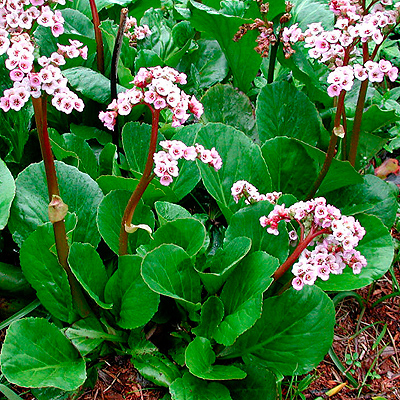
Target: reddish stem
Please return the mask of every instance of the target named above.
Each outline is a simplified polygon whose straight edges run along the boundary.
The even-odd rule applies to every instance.
[[[49,199],[51,202],[53,195],[60,195],[53,154],[51,148],[47,126],[47,98],[45,96],[37,98],[32,98],[36,124],[45,169]],[[71,289],[72,296],[78,311],[82,317],[86,317],[91,311],[85,299],[78,283],[67,262],[69,250],[64,219],[53,223],[53,227],[56,249],[59,263],[63,267],[67,274]]]
[[[122,219],[119,240],[119,255],[126,255],[128,252],[128,234],[125,229],[125,226],[129,226],[131,224],[134,212],[144,192],[155,175],[152,174],[153,164],[153,156],[155,152],[157,144],[158,127],[159,121],[160,110],[155,110],[149,105],[152,115],[152,129],[149,148],[148,157],[143,174],[136,188],[130,198],[127,205]]]
[[[97,67],[99,71],[103,74],[104,74],[105,70],[104,65],[104,49],[101,30],[100,31],[99,24],[100,26],[100,21],[97,8],[95,1],[96,0],[89,0],[92,16],[94,27],[95,37],[96,41],[97,57]]]
[[[277,269],[273,275],[275,281],[279,279],[283,276],[299,257],[306,248],[314,238],[320,235],[325,234],[330,232],[330,230],[326,228],[318,231],[315,231],[313,226],[309,233],[303,241],[301,241],[293,252],[281,266]]]

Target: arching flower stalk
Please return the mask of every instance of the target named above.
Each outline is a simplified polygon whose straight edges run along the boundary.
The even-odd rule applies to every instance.
[[[176,85],[185,84],[187,79],[186,75],[168,67],[140,68],[133,81],[134,87],[122,93],[118,94],[118,98],[112,101],[105,112],[100,112],[99,117],[106,127],[113,130],[118,115],[128,115],[135,105],[144,104],[150,109],[152,116],[152,129],[147,160],[143,174],[127,205],[122,219],[119,240],[119,255],[125,255],[128,251],[128,232],[132,231],[132,219],[136,208],[146,189],[155,175],[159,176],[162,185],[168,186],[179,173],[178,164],[178,159],[194,160],[198,158],[218,170],[222,165],[222,161],[216,149],[206,150],[202,145],[188,146],[179,141],[165,141],[160,143],[164,150],[156,153],[159,120],[160,110],[167,109],[172,112],[172,127],[179,127],[190,117],[189,111],[198,119],[203,113],[203,106],[194,96],[190,97]],[[153,170],[153,162],[157,163]]]

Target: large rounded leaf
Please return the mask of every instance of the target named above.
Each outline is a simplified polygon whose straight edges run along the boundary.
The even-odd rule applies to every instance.
[[[224,350],[220,355],[230,358],[243,357],[246,363],[259,364],[284,375],[299,375],[307,372],[318,365],[328,351],[333,339],[333,329],[335,322],[335,313],[333,303],[323,291],[315,286],[308,286],[299,291],[291,288],[279,296],[269,298],[264,301],[262,316],[251,329],[238,338],[234,345]]]
[[[280,224],[279,229],[279,235],[277,236],[267,233],[266,229],[261,226],[259,222],[259,218],[264,215],[268,215],[272,210],[274,206],[267,201],[263,201],[256,204],[240,210],[233,216],[226,232],[225,241],[230,241],[237,237],[245,236],[251,239],[252,243],[251,251],[256,251],[261,250],[279,259],[282,264],[285,261],[288,255],[289,249],[289,242],[287,230],[283,223]]]
[[[142,275],[145,281],[150,288],[157,293],[179,300],[191,308],[200,301],[201,286],[199,277],[195,270],[189,255],[181,248],[172,244],[164,244],[148,253],[143,260],[142,267]]]
[[[366,230],[366,234],[357,247],[356,250],[360,251],[367,261],[367,266],[362,269],[360,274],[355,275],[350,268],[345,268],[341,275],[335,275],[331,274],[329,280],[324,282],[319,280],[316,283],[324,290],[341,291],[357,289],[368,285],[385,274],[391,265],[394,254],[394,247],[392,238],[388,230],[383,224],[379,218],[364,214],[355,214],[354,216]]]
[[[61,198],[68,206],[70,212],[75,212],[78,218],[78,222],[74,234],[74,241],[89,243],[96,247],[101,239],[96,226],[96,218],[97,208],[103,197],[100,187],[87,174],[80,172],[77,168],[55,161]],[[32,164],[19,174],[16,180],[16,196],[12,206],[9,226],[15,240],[19,245],[40,225],[49,221],[48,212],[48,193],[43,163]]]
[[[188,346],[185,353],[185,357],[186,365],[192,374],[202,379],[213,380],[219,380],[242,379],[246,377],[246,373],[237,367],[230,365],[214,365],[216,358],[215,354],[212,349],[211,343],[208,339],[200,337],[196,337]]]
[[[105,291],[105,297],[106,301],[114,303],[113,313],[117,315],[117,324],[125,329],[134,329],[144,325],[151,319],[157,310],[160,296],[149,288],[145,283],[140,273],[140,269],[142,258],[138,256],[130,255],[120,256],[118,262],[118,268],[107,283]]]
[[[261,143],[278,136],[283,136],[296,138],[315,146],[320,136],[322,121],[315,106],[304,93],[299,91],[295,86],[283,81],[266,85],[262,88],[257,100],[257,107],[256,112],[258,132]]]
[[[209,193],[217,200],[219,206],[227,219],[229,220],[234,212],[240,208],[240,205],[235,203],[231,194],[231,188],[234,183],[239,180],[246,180],[257,187],[260,193],[268,193],[271,189],[271,185],[270,176],[264,160],[262,157],[260,148],[249,138],[244,133],[237,130],[232,127],[219,123],[210,123],[201,129],[198,133],[196,142],[207,148],[215,147],[222,159],[223,165],[219,171],[216,171],[211,167],[200,162],[198,163],[204,184]]]
[[[343,214],[348,215],[352,215],[358,213],[365,213],[379,217],[389,230],[394,223],[396,217],[398,189],[394,186],[373,175],[365,175],[363,178],[363,183],[346,187],[329,193],[325,196],[330,203],[340,208]]]
[[[74,390],[83,384],[86,378],[85,363],[79,353],[58,328],[44,319],[34,318],[26,318],[12,323],[9,328],[2,348],[1,361],[2,372],[10,382],[24,387],[54,387],[66,390]]]
[[[27,280],[36,291],[39,299],[44,307],[57,318],[63,321],[71,323],[75,320],[77,316],[72,303],[72,297],[67,275],[63,267],[59,264],[56,256],[53,252],[55,245],[53,229],[52,224],[50,222],[39,227],[22,243],[20,254],[20,261],[22,270]]]
[[[106,244],[117,254],[119,249],[119,238],[122,218],[127,204],[130,198],[132,193],[124,190],[114,190],[107,194],[100,203],[98,210],[97,222],[99,231]],[[142,200],[140,200],[135,210],[132,221],[133,225],[145,224],[154,229],[155,222],[153,213],[149,207],[144,205]],[[150,238],[148,233],[141,228],[136,231],[128,235],[128,251],[132,254],[138,246],[149,242]]]
[[[227,346],[232,345],[238,336],[253,326],[256,321],[260,318],[262,309],[262,293],[264,293],[273,281],[271,276],[279,266],[279,261],[275,258],[264,252],[259,251],[250,254],[245,257],[236,268],[223,287],[220,298],[224,306],[225,313],[225,317],[215,331],[213,336],[216,341]]]
[[[73,273],[79,282],[92,299],[100,306],[107,309],[111,308],[113,304],[106,304],[104,300],[104,289],[108,279],[107,272],[101,259],[94,247],[86,243],[73,243],[70,249],[68,260]]]
[[[232,400],[228,389],[222,384],[215,382],[207,382],[201,379],[195,377],[189,373],[185,373],[183,377],[175,380],[170,387],[170,391],[172,400],[205,400],[203,399],[212,400]]]
[[[0,183],[1,187],[0,198],[0,230],[6,226],[9,216],[10,212],[11,204],[14,198],[15,192],[15,185],[14,180],[12,176],[5,163],[0,159]]]

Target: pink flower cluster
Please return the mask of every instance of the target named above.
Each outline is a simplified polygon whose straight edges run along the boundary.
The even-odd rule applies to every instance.
[[[124,32],[124,35],[128,38],[131,45],[135,45],[137,41],[138,40],[142,40],[147,37],[151,36],[151,31],[148,26],[149,25],[137,25],[137,20],[133,17],[129,17],[127,20]],[[133,32],[131,31],[132,29],[133,27]]]
[[[261,201],[268,201],[273,204],[276,204],[276,202],[282,194],[282,192],[277,192],[275,191],[270,193],[264,194],[260,194],[255,186],[244,180],[241,180],[234,183],[231,189],[231,193],[235,202],[238,203],[240,199],[244,197],[246,204],[252,204]]]
[[[155,153],[153,157],[155,163],[154,174],[160,177],[160,183],[165,186],[168,186],[173,181],[173,177],[177,177],[179,175],[178,160],[183,159],[191,161],[198,159],[202,161],[202,162],[211,166],[217,171],[222,167],[222,159],[214,147],[210,150],[205,149],[202,145],[197,144],[194,146],[186,146],[183,142],[175,140],[160,141],[160,145],[164,150]]]
[[[7,30],[11,34],[18,34],[25,30],[30,30],[32,27],[35,21],[40,25],[51,28],[52,33],[56,37],[60,36],[64,31],[64,19],[60,11],[57,10],[53,11],[46,5],[44,0],[2,0],[0,3],[0,28]],[[4,44],[0,42],[0,54],[4,54],[7,49],[4,50]],[[65,5],[65,0],[53,1]]]
[[[14,82],[13,87],[4,91],[4,95],[0,99],[0,108],[6,112],[11,109],[19,111],[29,99],[30,96],[36,98],[40,97],[43,91],[49,95],[53,95],[52,103],[58,110],[69,114],[74,109],[78,111],[82,111],[84,107],[83,101],[67,87],[67,79],[63,76],[59,66],[66,64],[64,54],[70,58],[81,56],[87,58],[87,47],[78,41],[74,40],[70,40],[71,46],[63,46],[59,45],[59,52],[53,52],[49,58],[43,56],[38,59],[38,63],[42,68],[37,72],[33,72],[34,48],[27,33],[13,36],[13,41],[11,47],[7,50],[8,58],[5,63],[6,67],[10,70],[10,78]]]
[[[191,115],[186,112],[190,111],[196,118],[200,118],[203,113],[204,109],[202,105],[194,96],[190,97],[179,88],[176,84],[185,84],[187,81],[187,76],[169,67],[162,68],[158,66],[149,68],[140,68],[133,82],[135,87],[124,92],[118,94],[118,98],[114,100],[108,107],[106,112],[100,112],[99,117],[100,119],[108,129],[113,130],[116,120],[117,115],[128,115],[134,106],[140,103],[151,105],[154,109],[159,110],[167,108],[172,111],[172,126],[175,127],[181,126]]]
[[[362,268],[367,265],[366,259],[355,248],[365,234],[365,230],[354,217],[341,215],[340,210],[331,205],[327,205],[325,198],[321,197],[305,202],[298,202],[286,209],[284,205],[276,205],[269,215],[260,218],[260,224],[264,227],[270,226],[267,230],[270,234],[278,235],[278,223],[282,220],[289,222],[295,220],[305,229],[318,235],[310,244],[314,249],[304,249],[299,258],[298,262],[293,265],[292,273],[296,276],[291,283],[296,290],[301,290],[304,285],[313,285],[317,278],[328,280],[330,274],[341,274],[346,266],[352,268],[354,274],[359,274]],[[292,240],[296,236],[292,234]]]
[[[386,9],[392,5],[392,0],[385,0],[374,2],[368,13],[364,13],[358,1],[348,0],[330,0],[330,8],[336,15],[335,30],[325,31],[320,22],[310,24],[303,34],[296,24],[289,28],[284,29],[283,36],[289,42],[304,41],[310,57],[329,66],[332,71],[328,77],[328,93],[330,97],[338,96],[342,90],[348,91],[353,87],[354,78],[361,80],[368,79],[372,82],[382,82],[385,75],[393,82],[398,78],[398,69],[388,61],[382,60],[377,63],[370,60],[361,65],[356,61],[360,53],[356,45],[367,42],[371,42],[378,46],[383,42],[385,34],[396,24],[399,19],[400,2],[395,4],[393,9]],[[347,52],[347,60],[345,56]]]

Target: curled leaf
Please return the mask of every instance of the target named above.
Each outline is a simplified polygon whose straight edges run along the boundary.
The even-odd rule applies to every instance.
[[[53,223],[58,222],[63,220],[67,214],[68,210],[68,205],[64,203],[60,196],[56,195],[52,195],[52,199],[48,207],[49,220]]]
[[[148,232],[151,238],[152,236],[152,231],[151,227],[145,224],[134,225],[132,224],[129,225],[125,224],[125,231],[128,233],[132,233],[138,230],[138,229],[142,229]]]

